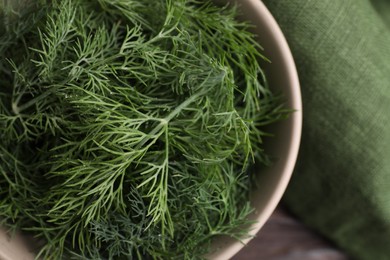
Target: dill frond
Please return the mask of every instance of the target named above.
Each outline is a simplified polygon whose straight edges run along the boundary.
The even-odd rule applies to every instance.
[[[236,20],[237,10],[232,6],[219,7],[207,2],[192,0],[148,0],[144,1],[112,0],[85,1],[79,0],[45,1],[41,0],[22,12],[19,19],[5,15],[0,32],[0,157],[0,223],[13,230],[22,230],[35,236],[40,246],[38,256],[47,259],[196,259],[207,253],[211,241],[217,236],[226,235],[239,239],[246,235],[247,216],[252,210],[247,199],[251,187],[250,168],[254,163],[265,164],[270,162],[262,146],[263,126],[284,118],[288,113],[281,104],[281,100],[270,91],[259,63],[263,57],[260,46],[246,30],[250,25]]]

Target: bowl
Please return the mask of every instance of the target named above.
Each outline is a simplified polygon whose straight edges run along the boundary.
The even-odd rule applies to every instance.
[[[212,246],[212,251],[206,258],[218,260],[225,260],[232,257],[250,241],[251,237],[255,236],[277,206],[288,184],[294,168],[298,153],[301,135],[302,121],[302,110],[301,95],[298,76],[292,55],[286,40],[276,21],[263,3],[259,0],[215,0],[220,4],[236,3],[242,15],[240,19],[248,21],[254,25],[253,31],[258,37],[258,41],[263,48],[265,56],[270,59],[271,63],[266,62],[262,64],[272,90],[281,93],[286,101],[286,107],[295,110],[288,119],[273,125],[268,131],[274,134],[273,138],[268,139],[265,144],[268,154],[275,159],[271,166],[260,170],[257,177],[258,188],[251,193],[251,202],[255,210],[250,218],[256,222],[251,226],[249,236],[241,241],[234,240],[228,237],[223,237],[216,239]],[[34,256],[28,249],[28,243],[26,239],[17,235],[11,240],[4,230],[0,230],[0,260],[33,260]]]

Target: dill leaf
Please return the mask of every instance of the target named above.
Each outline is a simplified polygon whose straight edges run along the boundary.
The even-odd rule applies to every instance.
[[[0,223],[12,230],[20,230],[34,235],[40,245],[37,258],[54,259],[198,259],[209,251],[211,241],[218,236],[225,235],[239,239],[246,235],[247,216],[252,210],[248,201],[251,186],[250,169],[254,163],[267,164],[269,160],[262,146],[263,126],[284,118],[289,113],[281,104],[281,100],[270,91],[259,63],[263,56],[259,45],[247,30],[249,25],[236,19],[238,10],[231,6],[220,7],[208,2],[193,0],[109,0],[87,1],[77,0],[47,1],[41,0],[30,6],[16,19],[3,14],[0,36],[0,161]]]

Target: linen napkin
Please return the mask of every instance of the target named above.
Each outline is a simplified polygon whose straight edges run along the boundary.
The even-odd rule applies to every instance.
[[[304,120],[301,150],[296,169],[283,201],[301,220],[333,241],[354,259],[381,260],[390,260],[390,0],[263,0],[280,25],[290,45],[297,65],[302,90],[304,110]]]

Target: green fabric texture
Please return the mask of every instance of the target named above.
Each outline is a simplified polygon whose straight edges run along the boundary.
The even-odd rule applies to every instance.
[[[284,198],[285,204],[303,221],[336,243],[354,259],[381,260],[390,260],[390,0],[263,0],[280,25],[288,41],[295,60],[300,78],[304,107],[303,111],[304,119],[301,149],[295,172]]]

